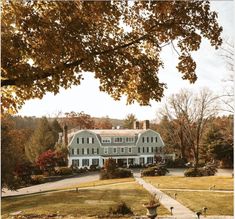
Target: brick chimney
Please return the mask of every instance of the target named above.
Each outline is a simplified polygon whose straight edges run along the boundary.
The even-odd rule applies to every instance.
[[[68,146],[68,126],[66,125],[64,125],[63,129],[63,133],[64,137],[63,135],[64,139],[64,145],[67,146]]]
[[[139,129],[140,128],[139,123],[139,121],[134,121],[133,129],[134,128],[135,129]]]
[[[145,120],[143,123],[143,129],[146,130],[150,128],[150,124],[149,120]]]

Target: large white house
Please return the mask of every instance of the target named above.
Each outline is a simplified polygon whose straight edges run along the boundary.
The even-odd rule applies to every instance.
[[[80,130],[70,133],[65,139],[67,142],[69,151],[68,164],[70,166],[72,165],[80,167],[89,167],[92,165],[96,165],[102,167],[106,159],[111,158],[115,159],[119,166],[127,166],[137,164],[150,164],[154,162],[154,155],[162,156],[162,148],[165,147],[160,134],[150,129],[149,128],[149,122],[147,119],[144,123],[143,129],[139,129],[139,123],[135,121],[134,129],[117,129],[101,130],[97,129],[89,130]]]

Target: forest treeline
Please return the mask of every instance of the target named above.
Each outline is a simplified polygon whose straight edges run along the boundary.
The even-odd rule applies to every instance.
[[[132,114],[127,115],[125,119],[121,120],[111,119],[107,117],[103,118],[93,118],[89,115],[83,112],[76,113],[72,112],[65,114],[64,118],[48,118],[44,117],[40,118],[33,117],[11,116],[3,116],[1,129],[2,137],[1,143],[2,149],[2,188],[7,187],[13,189],[19,187],[23,178],[25,179],[25,173],[32,174],[31,170],[40,168],[40,164],[39,160],[48,159],[43,156],[48,156],[48,152],[55,153],[53,159],[65,166],[67,165],[66,161],[68,152],[66,147],[62,144],[58,144],[59,133],[63,131],[63,127],[66,123],[69,129],[77,128],[78,129],[110,129],[120,122],[122,128],[132,128],[133,122],[137,120],[136,116]],[[177,159],[181,159],[184,162],[193,161],[198,158],[198,163],[203,162],[208,162],[214,159],[218,161],[221,167],[225,167],[229,168],[233,167],[233,115],[223,116],[212,116],[208,118],[199,137],[199,142],[196,149],[198,125],[195,121],[190,121],[187,115],[188,121],[182,116],[178,118],[171,118],[162,112],[161,120],[157,123],[152,122],[150,128],[160,133],[165,145],[165,153],[175,153]],[[195,153],[198,149],[198,154]]]

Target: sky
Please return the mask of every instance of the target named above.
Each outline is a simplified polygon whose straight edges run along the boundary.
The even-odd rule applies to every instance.
[[[161,102],[152,101],[150,102],[151,106],[141,106],[137,103],[130,105],[126,105],[126,98],[124,97],[119,101],[114,101],[108,94],[99,91],[99,80],[95,79],[94,78],[92,73],[84,73],[84,79],[79,86],[74,86],[68,90],[61,89],[59,94],[55,95],[51,93],[47,93],[41,100],[35,99],[27,101],[17,115],[28,116],[34,116],[38,117],[45,116],[53,117],[58,115],[59,113],[72,112],[70,111],[78,112],[82,111],[94,117],[106,117],[119,119],[123,119],[130,113],[134,114],[138,120],[153,120],[158,119],[159,111],[166,101],[169,96],[185,88],[197,92],[201,90],[202,88],[207,87],[216,93],[220,93],[224,88],[224,84],[223,80],[228,76],[228,71],[226,68],[226,63],[221,56],[221,51],[216,50],[210,46],[208,40],[203,40],[200,49],[193,53],[193,57],[197,64],[197,68],[196,73],[198,78],[195,84],[191,84],[187,81],[181,80],[181,73],[178,72],[175,66],[177,65],[177,53],[170,47],[165,47],[161,55],[165,65],[164,69],[161,69],[158,75],[160,82],[167,83],[167,88],[164,92],[164,97]],[[234,40],[234,7],[235,5],[233,1],[211,1],[211,9],[217,11],[219,24],[223,26],[223,32],[222,37],[226,39]]]

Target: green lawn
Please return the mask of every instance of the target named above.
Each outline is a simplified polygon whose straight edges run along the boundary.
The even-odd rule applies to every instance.
[[[164,192],[174,198],[174,194],[177,193],[177,199],[175,199],[184,205],[195,212],[201,210],[202,210],[203,207],[207,207],[207,214],[210,215],[233,215],[233,193],[228,193],[208,192],[189,192],[183,191],[185,192],[173,191],[164,191]]]
[[[26,214],[49,214],[58,212],[62,215],[85,216],[104,215],[108,213],[109,207],[114,207],[117,203],[121,201],[126,201],[127,205],[131,207],[133,211],[136,215],[142,215],[146,213],[142,205],[144,203],[149,199],[149,193],[141,187],[141,186],[134,182],[127,182],[126,184],[112,185],[107,185],[103,187],[96,187],[88,189],[82,189],[77,192],[73,191],[63,191],[52,193],[36,194],[38,195],[3,198],[2,201],[2,212],[3,218],[7,218],[9,213],[18,211],[22,211]],[[162,205],[159,209],[159,214],[163,215],[170,214]]]
[[[154,177],[144,177],[145,180],[158,188],[163,189],[197,189],[208,190],[211,186],[215,185],[215,189],[218,190],[233,190],[233,187],[234,181],[232,177],[215,176],[201,177],[193,177],[173,176],[156,176]]]

